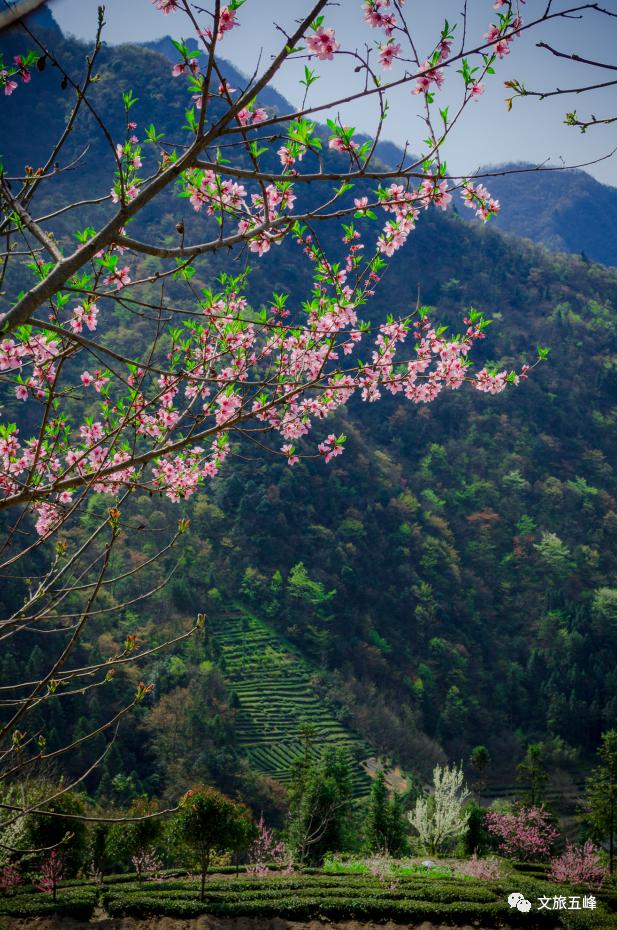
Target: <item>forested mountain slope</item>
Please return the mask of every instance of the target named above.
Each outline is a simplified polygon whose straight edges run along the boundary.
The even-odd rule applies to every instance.
[[[504,209],[496,220],[498,228],[536,241],[555,251],[567,251],[607,265],[617,266],[617,187],[601,184],[583,170],[518,171],[533,166],[522,164],[508,164],[491,168],[486,170],[512,172],[502,177],[491,178],[486,182],[494,196],[501,199]],[[615,181],[617,184],[617,162],[614,155]]]
[[[138,496],[134,502],[136,523],[149,531],[126,536],[124,553],[136,564],[149,556],[185,513],[192,521],[179,568],[169,584],[144,605],[101,621],[85,650],[101,656],[129,632],[154,641],[199,611],[249,610],[300,649],[315,670],[311,686],[334,706],[341,722],[409,770],[426,773],[437,759],[464,757],[476,743],[487,743],[494,757],[515,762],[529,740],[547,740],[556,761],[581,765],[617,716],[617,320],[617,272],[464,222],[458,215],[429,212],[394,261],[364,315],[373,320],[414,307],[418,290],[437,318],[457,331],[467,308],[473,305],[494,319],[479,355],[509,368],[535,356],[537,344],[551,346],[550,359],[516,389],[496,398],[463,389],[420,408],[394,397],[376,406],[357,403],[322,428],[349,436],[345,454],[328,465],[309,459],[293,468],[258,447],[238,446],[222,476],[184,506]],[[221,657],[210,635],[157,662],[148,672],[158,685],[153,700],[142,708],[105,764],[102,785],[96,772],[87,787],[106,793],[145,789],[171,795],[196,780],[210,779],[263,805],[277,803],[278,786],[250,769],[238,740],[236,708],[217,666]],[[112,115],[112,130],[122,125],[121,91],[131,88],[138,99],[137,119],[165,132],[183,111],[187,93],[166,79],[170,64],[154,51],[125,46],[103,52],[96,98]],[[24,126],[17,98],[5,102],[4,156],[6,165],[39,164],[58,124],[58,75],[50,68],[41,76],[31,103],[36,134]],[[289,244],[253,261],[246,292],[254,308],[269,300],[273,289],[290,294],[290,308],[307,296],[311,273],[300,250]],[[75,131],[74,148],[90,145],[81,167],[57,179],[49,201],[108,192],[110,157],[86,123]],[[85,703],[72,699],[54,710],[54,727],[83,731],[103,713],[103,700],[95,695]],[[164,560],[117,584],[107,597],[120,601],[163,580],[170,563]],[[131,352],[140,341],[140,323],[118,308],[106,325],[120,352]],[[44,654],[33,636],[24,654],[2,657],[0,671],[11,680],[18,664],[44,665]],[[156,233],[163,215],[195,224],[182,201],[169,197],[143,221]],[[70,40],[55,38],[61,52],[76,70],[85,50]],[[196,287],[211,286],[224,265],[216,258],[193,280]],[[341,230],[323,228],[324,245],[336,257]],[[90,209],[87,222],[96,225],[109,207]],[[108,702],[118,699],[125,684],[120,678],[110,688]],[[245,256],[229,254],[233,274],[244,268]],[[58,237],[68,236],[71,225],[62,217]],[[117,778],[129,772],[134,786]]]

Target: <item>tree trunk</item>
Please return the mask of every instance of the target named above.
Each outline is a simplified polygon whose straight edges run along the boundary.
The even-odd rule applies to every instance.
[[[208,852],[202,855],[201,868],[201,881],[200,900],[204,902],[205,894],[205,884],[209,863],[209,849]]]
[[[614,822],[615,808],[615,803],[611,800],[609,827],[609,872],[611,876],[613,875],[614,865],[614,840],[615,826]]]

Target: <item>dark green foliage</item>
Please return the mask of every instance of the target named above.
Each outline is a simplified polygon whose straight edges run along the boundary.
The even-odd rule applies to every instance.
[[[483,856],[495,849],[496,843],[486,829],[484,823],[485,808],[471,800],[465,807],[465,811],[469,813],[469,817],[467,826],[467,830],[464,836],[464,847],[466,855],[472,855]]]
[[[551,913],[524,915],[512,911],[507,904],[508,887],[503,884],[460,879],[445,880],[415,877],[390,889],[372,878],[355,876],[325,877],[299,877],[269,880],[239,880],[232,884],[222,881],[210,881],[205,901],[200,902],[198,883],[176,883],[169,889],[166,883],[143,891],[137,886],[109,890],[104,897],[105,907],[112,916],[128,915],[140,918],[156,915],[167,915],[187,918],[204,913],[220,916],[250,916],[275,917],[291,920],[325,919],[330,920],[390,920],[397,923],[419,924],[423,921],[459,925],[480,923],[484,926],[505,924],[530,928],[554,928],[555,920]],[[592,926],[609,928],[612,915],[604,908],[598,913],[594,913]],[[526,894],[548,893],[546,885],[527,882]],[[585,927],[583,923],[574,923],[570,926]]]
[[[159,805],[155,799],[138,798],[132,803],[127,812],[127,818],[136,818],[125,822],[120,822],[109,827],[106,835],[104,848],[106,861],[125,868],[132,868],[131,859],[139,853],[146,850],[152,849],[156,852],[159,845],[164,824],[163,818],[151,815],[158,813]]]
[[[397,793],[389,794],[383,770],[379,770],[372,783],[368,802],[368,809],[366,818],[365,831],[368,847],[371,851],[384,853],[394,857],[399,857],[405,852],[407,845],[408,824],[405,818],[401,797]]]
[[[188,791],[181,800],[177,818],[179,833],[183,840],[195,853],[201,874],[200,899],[204,900],[205,882],[212,854],[215,850],[224,851],[230,850],[235,852],[250,844],[254,834],[251,828],[250,814],[244,805],[235,803],[213,788],[199,786]]]
[[[541,744],[529,744],[524,759],[516,767],[516,780],[522,787],[521,801],[528,806],[540,806],[544,800],[545,787],[548,781],[548,775],[546,765],[545,753]]]
[[[24,859],[30,869],[36,870],[40,868],[42,861],[48,857],[50,848],[57,847],[62,856],[64,864],[63,876],[68,878],[75,874],[84,863],[88,846],[87,830],[84,822],[78,819],[74,819],[69,815],[83,815],[85,811],[84,798],[75,792],[67,791],[45,804],[45,809],[51,813],[31,813],[27,815],[23,844],[27,849],[41,851],[24,853]],[[45,797],[54,792],[47,787],[36,790]]]
[[[586,795],[585,799],[589,810],[589,821],[595,829],[601,840],[608,839],[609,847],[609,868],[612,875],[614,867],[614,858],[615,836],[617,828],[617,730],[610,730],[602,735],[602,741],[598,752],[601,762],[593,771],[587,782]]]
[[[350,840],[351,826],[350,820],[352,791],[352,777],[349,757],[343,750],[329,749],[321,758],[314,760],[306,748],[305,755],[294,764],[289,792],[289,824],[287,830],[287,840],[296,861],[309,864],[321,864],[327,851],[345,850]]]
[[[97,899],[97,893],[95,887],[62,888],[57,892],[56,901],[52,900],[51,896],[38,892],[16,894],[9,897],[0,897],[0,916],[12,916],[26,918],[59,914],[81,920],[88,920],[92,915]]]

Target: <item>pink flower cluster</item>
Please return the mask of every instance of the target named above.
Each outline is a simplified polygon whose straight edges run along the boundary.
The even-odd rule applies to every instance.
[[[459,874],[487,881],[494,881],[499,880],[502,876],[502,870],[500,862],[496,857],[479,858],[475,852],[469,859],[457,865],[456,870]]]
[[[499,201],[493,198],[487,188],[481,184],[475,185],[469,181],[465,181],[462,187],[462,195],[463,201],[466,207],[475,210],[475,215],[479,217],[485,222],[493,216],[499,213],[501,208]]]
[[[488,43],[491,43],[493,52],[501,59],[510,53],[510,45],[514,39],[520,34],[520,29],[523,24],[522,18],[518,15],[512,19],[506,16],[499,24],[492,24],[484,36]]]
[[[601,863],[600,852],[591,841],[587,840],[583,846],[577,846],[573,843],[567,842],[565,851],[558,857],[551,860],[548,876],[550,881],[565,884],[577,884],[596,887],[600,887],[608,877],[608,869]]]
[[[194,75],[199,73],[199,64],[197,58],[192,58],[186,61],[177,63],[172,67],[172,77],[178,77],[188,73]]]
[[[257,824],[257,836],[249,850],[250,864],[246,867],[247,874],[260,878],[268,874],[270,864],[280,866],[287,862],[288,857],[284,843],[275,839],[272,830],[268,828],[262,814]],[[290,869],[283,874],[290,874]]]
[[[366,0],[363,4],[363,10],[364,20],[373,28],[382,29],[388,39],[392,34],[397,25],[395,16],[391,9],[392,5],[391,0]]]
[[[431,65],[431,63],[426,59],[420,67],[413,92],[415,94],[428,94],[434,84],[438,90],[443,84],[445,78],[443,68],[439,68]]]
[[[6,894],[14,890],[23,881],[19,872],[16,868],[10,865],[6,865],[0,868],[0,892]]]
[[[161,871],[162,865],[154,849],[150,847],[141,849],[130,859],[137,873],[138,881],[142,881],[143,877],[149,875],[153,877]]]
[[[155,7],[166,15],[168,15],[178,9],[179,0],[152,0]]]
[[[119,168],[116,172],[116,181],[110,192],[112,203],[119,203],[122,199],[126,204],[135,199],[139,191],[140,179],[137,175],[137,171],[142,167],[141,150],[137,136],[133,135],[122,145],[116,144],[116,152]],[[135,127],[136,123],[131,123],[130,127]]]
[[[542,807],[521,807],[509,814],[490,810],[485,815],[485,822],[488,832],[500,839],[500,849],[506,857],[523,861],[549,857],[552,846],[560,834],[551,822],[548,812]]]
[[[334,53],[340,48],[340,44],[335,40],[335,33],[333,28],[325,29],[321,26],[316,30],[315,35],[307,37],[307,45],[309,50],[312,54],[316,54],[319,60],[333,60]]]
[[[53,849],[48,858],[43,864],[41,870],[41,875],[40,880],[34,884],[39,890],[47,894],[52,894],[55,900],[56,891],[59,883],[62,879],[64,868],[63,854]]]
[[[379,44],[379,58],[381,66],[385,70],[389,70],[392,68],[393,62],[401,53],[401,46],[392,39],[390,39],[386,43]]]
[[[72,318],[69,322],[69,326],[74,333],[81,334],[85,325],[89,331],[94,332],[97,327],[97,322],[99,310],[95,302],[84,305],[79,305],[74,308]]]
[[[9,71],[5,68],[0,68],[0,86],[3,87],[5,97],[10,95],[18,88],[18,83],[11,78],[14,76],[19,75],[24,83],[29,83],[31,79],[31,72],[26,66],[21,55],[18,55],[13,58],[15,67]]]

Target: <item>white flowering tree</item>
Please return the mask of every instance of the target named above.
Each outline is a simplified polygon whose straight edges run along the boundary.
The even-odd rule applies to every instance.
[[[471,795],[465,786],[462,767],[437,765],[433,772],[433,785],[431,793],[418,799],[413,810],[408,813],[409,821],[417,833],[421,843],[429,854],[441,853],[452,847],[466,832],[470,815],[463,808]]]

